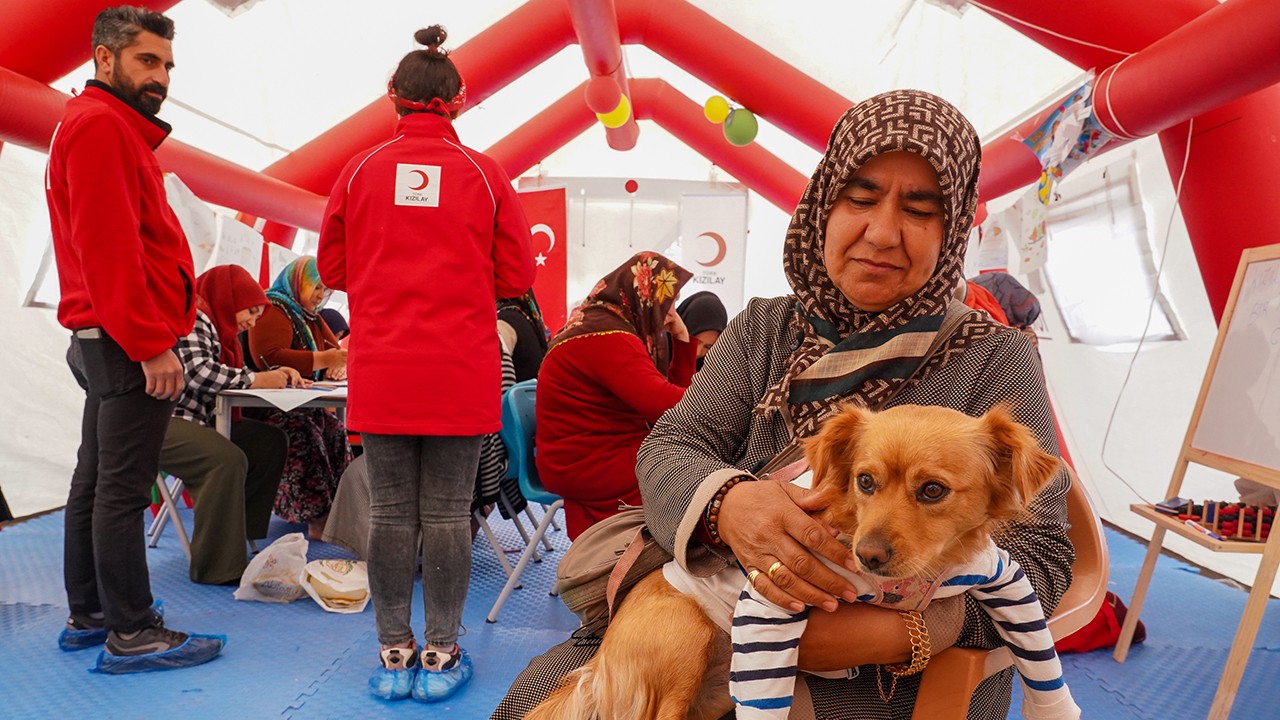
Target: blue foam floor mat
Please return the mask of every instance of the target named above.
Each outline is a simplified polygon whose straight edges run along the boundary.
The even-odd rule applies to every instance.
[[[90,673],[99,649],[60,653],[55,642],[67,613],[61,578],[63,516],[59,511],[0,531],[0,697],[0,718],[81,717],[116,718],[255,718],[388,717],[443,713],[452,718],[487,718],[528,659],[565,638],[577,625],[576,619],[549,591],[553,584],[555,567],[568,542],[562,531],[547,534],[555,549],[540,563],[530,563],[523,576],[523,587],[512,594],[495,625],[484,619],[506,580],[492,549],[481,534],[474,545],[472,583],[464,616],[465,636],[460,640],[472,656],[477,671],[474,682],[451,701],[429,708],[412,701],[387,704],[370,696],[365,683],[378,658],[372,610],[350,615],[326,613],[307,597],[286,605],[234,601],[233,588],[198,585],[187,580],[186,562],[173,531],[166,529],[158,548],[148,550],[153,593],[166,604],[166,625],[185,631],[226,634],[230,638],[222,656],[204,666],[174,671],[108,677]],[[521,544],[513,525],[495,514],[490,523],[507,549]],[[350,557],[339,547],[311,542],[308,558]],[[270,539],[303,529],[275,519]],[[420,630],[423,616],[420,584],[415,588],[414,625]],[[192,528],[191,510],[183,510],[184,522]],[[519,554],[507,553],[513,565]]]
[[[114,718],[239,718],[424,717],[487,718],[529,658],[565,638],[577,621],[548,591],[567,540],[561,531],[549,535],[556,550],[525,572],[524,587],[513,594],[495,625],[483,620],[506,579],[483,535],[475,543],[471,586],[464,618],[467,633],[461,641],[472,655],[477,670],[474,682],[451,701],[433,707],[412,702],[386,703],[370,697],[364,684],[377,658],[372,609],[356,615],[327,614],[307,598],[287,605],[234,601],[231,588],[196,585],[186,579],[186,561],[171,529],[148,554],[154,594],[165,601],[168,625],[177,629],[229,635],[223,656],[206,665],[180,671],[109,677],[89,673],[98,650],[61,653],[54,642],[67,613],[61,579],[62,513],[52,513],[0,531],[0,693],[4,718],[81,717]],[[1162,556],[1142,615],[1148,630],[1147,643],[1134,647],[1126,664],[1115,664],[1108,649],[1063,657],[1065,675],[1086,718],[1163,720],[1206,717],[1246,596],[1239,588],[1202,576],[1192,565]],[[1232,714],[1232,718],[1279,718],[1272,692],[1280,683],[1280,629],[1273,600],[1257,637]],[[1107,530],[1111,556],[1111,589],[1129,599],[1146,546],[1124,534]],[[492,525],[507,548],[520,545],[513,525],[495,516]],[[312,542],[309,558],[346,556],[340,548]],[[303,529],[274,520],[271,537]],[[421,596],[415,591],[415,628],[421,626]],[[1019,717],[1017,684],[1010,718]],[[183,510],[188,529],[192,525],[191,511]]]

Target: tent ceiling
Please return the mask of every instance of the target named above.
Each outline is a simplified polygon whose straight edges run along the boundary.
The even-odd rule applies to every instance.
[[[438,21],[450,30],[449,46],[459,46],[523,3],[497,0],[439,5],[425,12],[422,5],[383,0],[355,4],[337,0],[265,0],[233,19],[207,3],[186,0],[167,11],[177,24],[172,101],[162,114],[175,125],[175,137],[252,168],[263,168],[286,154],[268,145],[295,149],[376,99],[397,59],[413,47],[412,31]],[[982,12],[970,11],[961,16],[920,0],[846,3],[809,0],[786,3],[699,0],[691,3],[846,98],[856,99],[890,87],[909,86],[938,92],[962,107],[984,134],[1043,104],[1043,99],[1078,75],[1078,69]],[[487,148],[588,77],[577,46],[563,51],[468,112],[459,121],[459,132],[470,145]],[[682,177],[705,177],[708,163],[689,150],[679,162],[653,162],[649,151],[621,154],[604,149],[602,129],[595,129],[582,142],[628,174],[651,176],[683,170]],[[715,91],[645,48],[627,45],[625,52],[630,77],[659,77],[699,102]],[[765,124],[759,142],[807,174],[818,155]],[[547,158],[544,167],[556,174],[582,174],[572,166],[572,150]],[[87,63],[52,84],[61,91],[80,86],[92,73]],[[178,107],[181,102],[263,141],[255,141]],[[646,148],[646,136],[663,132],[651,126],[642,128],[639,150]]]

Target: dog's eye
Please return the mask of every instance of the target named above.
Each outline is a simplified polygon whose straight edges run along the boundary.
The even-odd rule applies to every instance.
[[[875,481],[869,474],[863,473],[858,475],[856,479],[858,488],[865,493],[870,494],[875,490]]]
[[[918,491],[918,499],[923,502],[927,503],[931,503],[939,501],[949,493],[949,489],[940,483],[934,481],[930,481],[922,485]]]

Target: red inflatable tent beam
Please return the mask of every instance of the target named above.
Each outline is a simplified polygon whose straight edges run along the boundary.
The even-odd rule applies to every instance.
[[[530,0],[449,54],[467,84],[468,95],[464,112],[531,70],[573,42],[575,37],[563,0]],[[263,170],[264,174],[327,196],[340,170],[352,156],[392,136],[397,119],[391,103],[383,95],[337,125]],[[269,241],[287,245],[292,243],[293,231],[268,223],[262,232]]]
[[[586,104],[584,98],[585,82],[567,93],[487,149],[484,153],[496,161],[511,178],[516,178],[535,166],[544,159],[585,132],[597,122],[595,115]]]
[[[971,4],[1082,69],[1105,68],[1146,47],[1195,19],[1217,4],[1216,0],[1160,0],[1158,9],[1145,2],[1117,2],[1113,0],[1074,0],[1070,2],[1045,2],[1041,0],[977,0]]]
[[[735,147],[726,140],[720,126],[706,121],[701,104],[694,102],[661,79],[637,79],[632,84],[638,115],[641,119],[650,119],[695,150],[719,166],[787,214],[792,214],[807,185],[808,178],[755,143],[742,147]]]
[[[326,199],[217,157],[171,138],[161,146],[157,154],[163,168],[174,172],[201,198],[211,203],[258,214],[289,225],[318,230]],[[0,67],[0,142],[11,142],[46,153],[52,134],[70,97],[38,82]]]
[[[1144,137],[1280,81],[1280,4],[1272,0],[1232,0],[1218,6],[1136,54],[1100,72],[1095,89],[1095,114],[1106,129],[1122,137]]]
[[[616,11],[612,0],[569,0],[568,5],[571,22],[580,44],[589,73],[593,77],[609,77],[616,83],[622,94],[630,100],[631,95],[623,61]],[[615,128],[605,128],[606,143],[615,150],[626,151],[634,148],[639,132],[633,111],[622,126]]]
[[[853,103],[729,28],[707,13],[683,0],[616,0],[623,43],[644,45],[815,150],[823,152],[836,121]]]
[[[531,0],[451,52],[450,56],[467,83],[468,96],[464,112],[531,70],[573,42],[575,36],[562,0]],[[380,96],[366,107],[265,169],[264,173],[319,193],[328,194],[335,179],[346,162],[357,153],[391,137],[397,118],[392,105],[384,96]]]
[[[780,159],[755,144],[737,148],[727,143],[717,125],[706,122],[700,105],[680,93],[664,81],[656,79],[636,79],[631,82],[633,113],[637,119],[651,120],[788,214],[792,212],[806,185],[808,179]],[[520,175],[588,129],[594,120],[594,115],[583,99],[585,85],[572,90],[536,116],[486,151],[513,177]]]
[[[0,5],[0,66],[24,76],[47,84],[65,76],[91,58],[91,35],[94,19],[101,10],[115,3],[98,0],[11,0]],[[177,4],[177,0],[131,0],[126,4],[143,6],[162,13]]]
[[[832,127],[851,102],[790,66],[683,0],[622,0],[616,4],[621,42],[641,42],[679,65],[815,149],[823,151]],[[468,82],[468,106],[473,106],[570,44],[576,38],[563,0],[531,0],[454,51],[451,55]],[[389,103],[379,99],[263,171],[314,192],[327,193],[342,166],[351,156],[389,136],[395,121]]]
[[[1242,249],[1269,242],[1280,230],[1280,219],[1275,215],[1274,168],[1280,165],[1280,146],[1275,141],[1275,124],[1280,115],[1280,51],[1280,6],[1269,0],[1234,0],[1220,5],[1212,0],[1199,0],[1201,15],[1131,57],[1103,71],[1095,97],[1100,119],[1134,135],[1158,131],[1170,173],[1176,181],[1182,173],[1188,131],[1185,121],[1196,115],[1196,131],[1183,182],[1180,204],[1213,311],[1220,318]],[[984,148],[984,190],[990,198],[1034,181],[1040,175],[1028,149],[1019,157],[1016,136]],[[1106,0],[1078,0],[1060,24],[1045,29],[1096,43],[1092,28],[1111,25],[1110,15],[1119,5]],[[1046,47],[1069,58],[1080,51],[1070,42],[1057,38],[1045,41]],[[1044,8],[1041,3],[1009,0],[999,4],[1012,14]],[[1151,35],[1153,23],[1170,22],[1161,12],[1147,21],[1144,37],[1134,37],[1134,45]],[[1177,0],[1178,13],[1185,14],[1197,5],[1190,0]],[[988,163],[988,149],[996,150]],[[988,179],[988,170],[999,165]]]

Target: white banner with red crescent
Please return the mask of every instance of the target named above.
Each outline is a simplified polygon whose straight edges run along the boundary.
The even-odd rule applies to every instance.
[[[566,320],[567,228],[567,202],[566,187],[556,187],[519,190],[518,194],[530,226],[535,263],[537,272],[533,287],[535,295],[543,315],[545,324],[553,333],[563,326]]]
[[[747,226],[747,197],[744,193],[729,195],[682,194],[680,201],[679,222],[683,266],[695,274],[685,287],[680,296],[686,297],[700,291],[709,291],[719,296],[731,318],[743,309]]]

